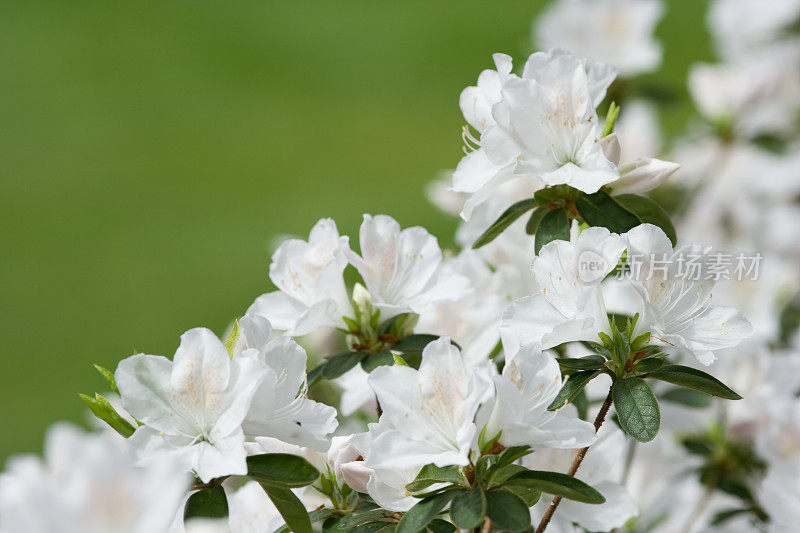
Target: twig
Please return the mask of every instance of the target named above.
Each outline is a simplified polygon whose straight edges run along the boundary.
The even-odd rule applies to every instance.
[[[539,525],[534,533],[543,533],[547,527],[552,517],[562,498],[556,495],[551,502],[541,520]],[[602,406],[594,422],[594,426],[596,431],[600,428],[604,421],[612,402],[612,394],[610,390],[609,393]],[[574,477],[586,454],[589,449],[589,445],[579,450],[567,474],[568,475]]]

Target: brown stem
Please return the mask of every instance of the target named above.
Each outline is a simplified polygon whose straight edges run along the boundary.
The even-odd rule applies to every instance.
[[[552,517],[562,498],[556,495],[552,500],[534,533],[543,533],[547,527]],[[612,394],[610,390],[609,393],[602,406],[594,422],[594,426],[596,431],[600,428],[604,421],[612,402]],[[589,445],[579,450],[567,474],[568,475],[574,477],[586,454],[589,449]]]

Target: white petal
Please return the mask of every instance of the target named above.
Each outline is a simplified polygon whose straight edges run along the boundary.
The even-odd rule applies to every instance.
[[[620,179],[612,185],[613,190],[615,194],[625,194],[629,193],[640,194],[651,190],[657,187],[662,183],[681,166],[675,163],[652,158],[639,158],[633,163],[627,164],[620,168]]]

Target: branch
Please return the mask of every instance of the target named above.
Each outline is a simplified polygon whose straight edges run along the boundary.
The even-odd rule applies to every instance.
[[[534,533],[543,533],[547,527],[552,517],[562,498],[557,495],[551,502],[541,520],[539,525]],[[594,422],[595,431],[598,431],[604,421],[612,402],[612,394],[610,390]],[[574,477],[586,454],[589,449],[589,445],[579,450],[567,474]]]

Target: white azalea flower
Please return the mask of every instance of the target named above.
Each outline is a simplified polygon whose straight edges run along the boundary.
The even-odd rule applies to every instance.
[[[800,516],[797,511],[800,507],[800,465],[777,465],[770,468],[759,489],[759,502],[769,516],[770,520],[767,531],[771,533],[792,533],[800,530]]]
[[[509,301],[507,291],[507,277],[503,271],[493,271],[485,262],[476,251],[466,249],[457,256],[444,260],[444,266],[448,271],[460,274],[470,280],[473,290],[458,300],[440,302],[421,314],[417,327],[417,331],[449,337],[462,347],[462,355],[470,365],[478,365],[484,362],[500,340],[498,327],[502,313]]]
[[[334,431],[338,425],[335,408],[306,398],[306,368],[307,356],[305,350],[289,337],[283,336],[268,342],[271,331],[270,322],[259,316],[246,315],[239,323],[239,336],[234,352],[234,361],[251,358],[259,362],[266,371],[265,376],[252,399],[248,413],[243,423],[243,428],[247,437],[268,436],[293,444],[305,446],[321,451],[327,450],[329,443],[328,435]]]
[[[342,391],[339,408],[340,413],[344,416],[348,416],[361,409],[372,415],[377,415],[377,402],[373,391],[368,382],[368,373],[362,369],[360,365],[356,366],[335,380],[334,381]]]
[[[439,466],[457,465],[464,466],[469,464],[469,454],[476,441],[477,429],[474,419],[479,405],[491,397],[492,387],[488,377],[467,367],[457,349],[448,338],[443,337],[427,345],[423,351],[419,370],[399,365],[379,367],[370,374],[369,382],[376,394],[383,412],[364,457],[367,467],[394,470],[433,463]]]
[[[570,533],[574,531],[573,522],[589,531],[609,531],[622,526],[629,519],[638,514],[638,509],[632,497],[619,482],[626,450],[624,433],[612,425],[606,424],[599,429],[597,442],[590,447],[575,477],[597,489],[606,499],[605,503],[597,505],[582,503],[566,499],[562,500],[554,514],[547,530],[557,533]],[[578,450],[537,449],[536,453],[531,454],[523,458],[523,465],[532,469],[567,473]],[[533,523],[537,524],[550,503],[550,498],[542,497],[536,505],[531,508]]]
[[[510,58],[495,54],[502,98],[491,106],[491,120],[483,113],[467,113],[464,117],[482,127],[480,139],[468,139],[480,146],[461,160],[453,175],[454,190],[471,193],[462,212],[462,217],[467,221],[475,208],[491,197],[498,186],[516,177],[524,177],[550,185],[567,184],[590,193],[620,177],[617,168],[605,155],[601,145],[596,142],[601,132],[595,108],[599,104],[616,73],[612,67],[582,60],[568,52],[556,49],[549,52],[532,54],[526,63],[522,77],[505,73],[510,71]],[[471,93],[486,93],[477,89]]]
[[[619,167],[620,178],[610,186],[615,194],[633,193],[638,194],[649,191],[657,187],[662,183],[679,168],[679,164],[650,157],[639,157]],[[602,139],[600,143],[603,147],[607,157],[617,166],[621,156],[621,148],[616,134],[611,134]]]
[[[106,435],[85,433],[67,424],[58,424],[49,430],[46,441],[44,461],[34,456],[18,456],[9,460],[6,472],[0,475],[0,529],[6,532],[43,533],[146,533],[166,531],[172,521],[191,480],[181,466],[169,461],[156,463],[146,468],[134,466],[135,458],[120,449],[117,442]]]
[[[591,227],[579,233],[578,226],[574,222],[570,241],[553,241],[542,247],[538,256],[534,259],[532,268],[540,293],[513,301],[504,313],[500,330],[507,356],[512,357],[521,346],[533,343],[543,350],[566,342],[581,340],[598,342],[598,332],[608,333],[610,328],[599,282],[615,268],[625,248],[625,242],[620,236],[600,227]]]
[[[203,482],[225,475],[244,475],[247,471],[245,460],[244,433],[241,426],[250,407],[251,399],[268,372],[265,366],[254,357],[238,357],[232,360],[221,341],[207,328],[195,328],[183,334],[173,361],[161,356],[138,354],[120,362],[115,375],[124,408],[142,424],[128,441],[144,461],[168,455],[195,471]]]
[[[364,215],[359,235],[361,256],[347,249],[348,256],[361,275],[370,294],[373,306],[380,310],[382,320],[407,312],[421,313],[437,302],[444,300],[454,300],[469,292],[469,281],[462,276],[446,272],[441,268],[442,254],[436,239],[421,227],[412,227],[401,231],[399,224],[391,217],[384,215]]]
[[[348,297],[343,277],[343,271],[347,265],[348,237],[339,235],[334,220],[322,219],[312,228],[308,242],[297,239],[288,239],[273,254],[270,269],[270,279],[279,290],[259,296],[248,310],[248,314],[259,315],[269,320],[274,327],[292,336],[300,336],[311,332],[320,327],[347,327],[341,317],[353,317],[354,313]]]
[[[695,245],[684,246],[674,251],[668,238],[659,227],[649,224],[643,224],[627,232],[628,257],[640,258],[634,261],[631,280],[643,299],[644,308],[637,324],[637,333],[651,332],[650,342],[670,345],[692,354],[701,364],[710,365],[715,359],[713,351],[734,346],[752,333],[752,326],[736,308],[711,305],[711,291],[715,282],[707,274],[706,266],[695,276],[683,265],[694,257],[705,258],[707,250]]]
[[[731,59],[753,50],[770,44],[781,37],[781,32],[800,17],[800,0],[713,0],[708,13],[708,25],[715,39],[718,51],[726,58]]]
[[[561,372],[558,364],[550,354],[542,352],[535,346],[530,345],[521,349],[504,368],[501,376],[493,376],[496,389],[495,403],[491,408],[485,432],[489,439],[501,433],[499,441],[506,446],[528,445],[532,447],[577,448],[591,445],[595,439],[595,429],[593,425],[561,410],[556,412],[548,411],[548,407],[562,386]]]
[[[626,77],[653,70],[660,66],[662,55],[662,47],[654,37],[654,30],[663,13],[663,3],[659,0],[560,0],[553,3],[538,17],[534,26],[535,41],[542,48],[565,47],[580,56],[614,65]]]

